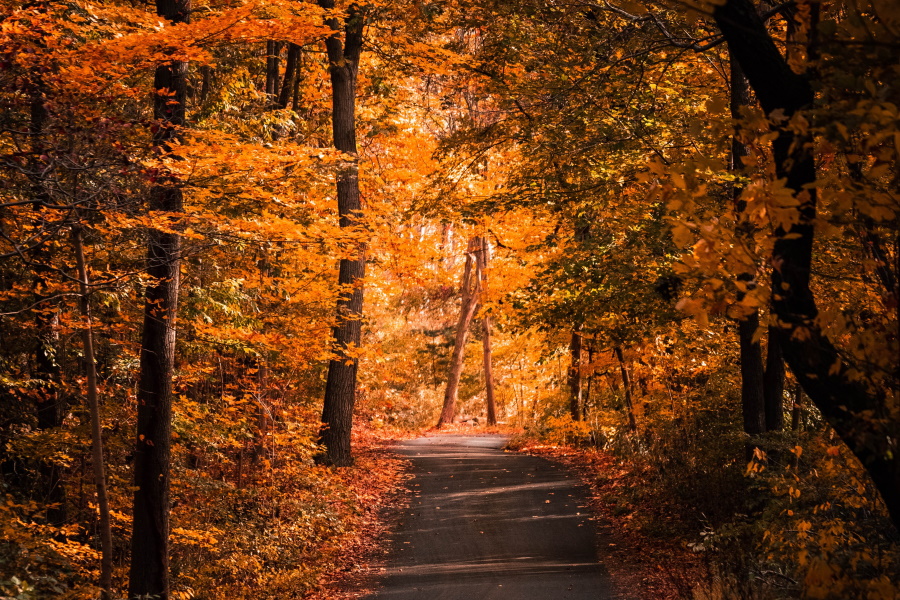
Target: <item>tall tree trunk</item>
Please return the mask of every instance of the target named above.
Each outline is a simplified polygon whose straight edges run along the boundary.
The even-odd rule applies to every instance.
[[[151,596],[169,600],[169,539],[171,431],[176,323],[180,277],[181,238],[178,234],[153,228],[148,231],[147,271],[152,279],[146,290],[140,361],[140,378],[137,396],[137,436],[135,449],[132,548],[129,588],[130,598]],[[171,142],[179,136],[178,127],[184,126],[188,63],[181,61],[173,61],[156,67],[154,81],[154,114],[159,126],[154,136],[155,149],[159,154],[171,150]],[[183,211],[183,196],[179,184],[171,174],[162,172],[150,193],[148,206],[151,216],[177,215]],[[189,23],[192,0],[157,0],[157,14],[173,23]]]
[[[76,260],[80,297],[80,308],[82,319],[82,337],[87,383],[87,400],[91,423],[93,468],[99,511],[99,530],[101,545],[101,561],[100,584],[104,598],[109,598],[111,594],[112,566],[112,540],[109,501],[108,497],[102,434],[102,425],[99,407],[97,375],[89,297],[89,281],[83,247],[83,238],[81,225],[72,228],[72,239]]]
[[[491,330],[490,317],[485,314],[482,318],[483,348],[483,360],[486,390],[486,409],[488,425],[492,426],[497,424],[496,412],[495,385],[492,364]],[[483,306],[483,297],[487,289],[487,270],[490,260],[490,244],[487,237],[481,236],[480,241],[480,248],[476,256],[481,296],[479,303]]]
[[[783,126],[772,144],[777,177],[786,179],[786,186],[793,191],[798,202],[799,221],[788,230],[777,229],[772,260],[772,310],[778,319],[777,335],[786,361],[809,397],[867,470],[880,493],[895,525],[900,526],[900,449],[898,445],[897,424],[889,417],[885,391],[871,389],[853,376],[852,366],[845,363],[834,345],[825,335],[816,319],[818,313],[810,282],[817,195],[815,190],[816,170],[811,150],[813,140],[807,135],[798,135]],[[738,60],[766,114],[779,110],[788,118],[813,102],[813,92],[809,80],[791,71],[750,0],[727,0],[723,5],[715,7],[713,15],[727,42],[732,56]]]
[[[629,374],[624,359],[623,351],[621,346],[615,346],[614,352],[618,361],[620,368],[624,391],[624,395],[629,425],[632,432],[637,432],[637,427],[632,394],[632,387]]]
[[[352,421],[356,395],[358,361],[355,352],[361,341],[361,321],[363,314],[363,281],[365,270],[365,245],[360,245],[355,258],[341,258],[339,268],[339,284],[344,291],[337,304],[337,323],[333,331],[336,357],[329,362],[319,442],[324,446],[324,453],[317,458],[323,464],[346,466],[352,464],[351,441]],[[332,118],[334,147],[345,154],[349,162],[337,176],[338,211],[341,229],[357,227],[361,214],[355,123],[356,82],[363,40],[362,36],[364,17],[358,6],[352,3],[343,25],[344,37],[343,43],[339,33],[342,27],[338,18],[330,18],[325,22],[335,33],[325,40],[332,88]],[[327,11],[334,11],[335,0],[319,0],[318,5]]]
[[[761,346],[759,340],[753,340],[759,325],[759,312],[754,311],[738,321],[741,381],[741,398],[744,432],[751,436],[759,435],[766,430],[766,420],[763,383],[764,373]],[[750,88],[737,60],[730,58],[730,110],[732,119],[741,119],[740,108],[749,105],[751,99]],[[742,217],[747,204],[741,198],[743,188],[735,183],[732,192],[738,221],[737,234],[748,237],[752,234],[752,226]],[[732,172],[739,172],[743,167],[742,158],[749,155],[736,130],[732,138],[730,164]],[[748,285],[752,284],[755,278],[754,272],[740,274],[739,279]],[[743,298],[744,293],[739,293],[739,300]]]
[[[766,364],[763,384],[764,392],[765,416],[767,431],[782,431],[784,427],[784,393],[786,372],[784,362],[784,358],[779,338],[779,327],[769,326],[767,333],[767,341]],[[785,51],[789,62],[800,58],[802,44],[801,33],[796,19],[797,13],[797,7],[786,7],[783,16],[786,22],[786,37],[787,41]],[[810,22],[810,36],[807,48],[810,57],[814,56],[816,52],[811,43],[817,23]],[[818,22],[819,4],[809,6],[811,18]]]
[[[476,311],[478,303],[478,290],[480,283],[478,274],[476,253],[480,246],[480,238],[476,237],[470,240],[466,258],[464,273],[461,286],[461,306],[452,355],[448,371],[447,385],[445,389],[444,400],[442,411],[436,426],[440,428],[444,424],[452,423],[455,414],[458,392],[458,388],[464,364],[464,351],[470,325]]]
[[[571,417],[575,421],[580,421],[582,418],[581,406],[582,398],[582,379],[581,375],[582,361],[582,337],[580,331],[582,326],[578,326],[572,329],[569,348],[570,352],[570,364],[568,381],[569,385],[569,405]]]

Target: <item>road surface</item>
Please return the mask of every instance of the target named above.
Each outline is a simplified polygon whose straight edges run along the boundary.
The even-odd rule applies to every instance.
[[[603,566],[598,562],[595,526],[589,519],[584,491],[560,466],[542,458],[502,451],[506,438],[494,435],[477,436],[437,435],[401,443],[397,450],[412,461],[414,478],[409,482],[414,495],[395,532],[380,589],[366,600],[618,600]]]

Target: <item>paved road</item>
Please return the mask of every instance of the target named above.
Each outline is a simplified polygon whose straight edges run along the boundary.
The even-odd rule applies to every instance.
[[[410,482],[414,495],[394,537],[381,589],[367,598],[371,600],[609,600],[620,597],[613,593],[606,571],[597,559],[595,527],[588,519],[585,494],[560,466],[541,458],[502,451],[506,439],[500,436],[466,436],[442,435],[422,438],[401,444],[398,451],[412,460],[414,477]]]

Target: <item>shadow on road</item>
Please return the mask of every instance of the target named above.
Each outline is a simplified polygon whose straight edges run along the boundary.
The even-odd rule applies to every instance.
[[[409,482],[414,495],[392,540],[392,549],[382,587],[368,600],[554,600],[558,598],[577,600],[608,600],[616,598],[606,571],[598,560],[595,527],[590,523],[585,493],[561,466],[542,458],[502,451],[507,438],[497,435],[473,436],[441,435],[421,438],[399,444],[398,451],[412,461],[414,478]]]

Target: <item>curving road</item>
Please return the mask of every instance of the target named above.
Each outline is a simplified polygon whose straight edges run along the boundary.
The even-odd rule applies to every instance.
[[[614,593],[606,571],[598,561],[595,528],[589,520],[585,493],[562,467],[542,458],[502,451],[506,438],[494,435],[476,436],[441,435],[421,438],[398,445],[398,451],[412,461],[414,478],[409,482],[414,495],[394,536],[381,589],[367,598],[373,600],[610,600],[621,597]]]

